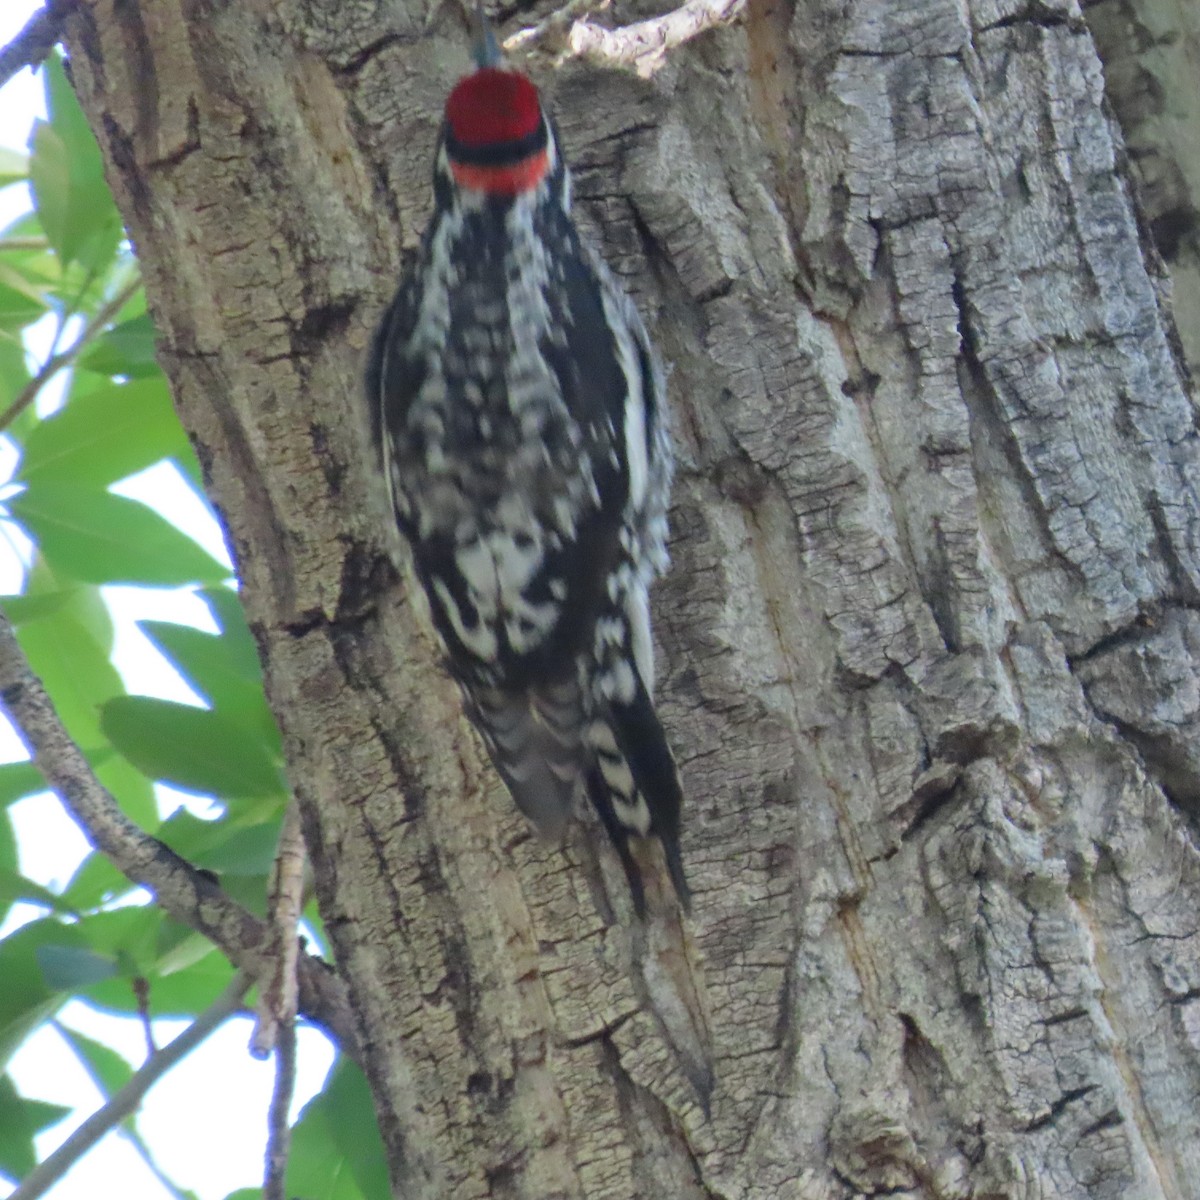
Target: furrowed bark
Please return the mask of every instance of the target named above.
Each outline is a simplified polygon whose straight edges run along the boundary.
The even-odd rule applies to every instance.
[[[139,253],[176,397],[228,529],[286,743],[323,911],[356,1014],[398,1197],[819,1198],[881,1193],[919,1197],[1185,1197],[1200,1172],[1200,857],[1197,853],[1200,519],[1195,415],[1151,225],[1142,220],[1092,35],[1073,2],[750,0],[744,24],[708,32],[673,52],[650,81],[580,63],[537,69],[561,122],[584,218],[645,308],[668,360],[682,467],[673,515],[673,571],[656,595],[662,706],[688,794],[684,839],[717,1087],[706,1120],[660,1022],[618,870],[580,827],[562,852],[536,844],[483,762],[393,559],[358,380],[367,337],[423,224],[440,103],[467,60],[466,20],[447,7],[102,0],[68,25],[73,70]]]

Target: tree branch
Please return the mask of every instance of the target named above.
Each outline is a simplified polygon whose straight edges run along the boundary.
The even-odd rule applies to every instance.
[[[25,67],[37,69],[60,40],[66,19],[77,8],[78,0],[48,0],[46,7],[35,13],[12,41],[0,50],[0,87],[7,83],[16,73]]]
[[[578,20],[584,20],[588,14],[601,7],[607,7],[607,0],[568,0],[563,6],[553,11],[535,25],[518,31],[504,40],[503,49],[507,52],[518,50],[525,52],[536,50],[544,54],[567,52],[570,28]]]
[[[531,29],[520,31],[505,41],[505,49],[535,49],[584,57],[606,63],[633,67],[640,76],[649,76],[659,67],[667,51],[716,26],[734,20],[744,8],[745,0],[688,0],[679,8],[661,16],[615,29],[607,29],[589,22],[588,14],[596,6],[588,0],[569,0],[568,4]]]
[[[135,1113],[145,1095],[153,1084],[202,1042],[238,1008],[251,983],[249,974],[240,970],[215,1001],[180,1035],[150,1058],[109,1101],[85,1120],[59,1148],[34,1168],[10,1195],[9,1200],[36,1200],[64,1175],[66,1171],[114,1127]]]
[[[290,801],[282,823],[273,871],[269,916],[275,946],[270,958],[271,976],[261,985],[256,1025],[251,1041],[251,1054],[264,1057],[274,1048],[276,1056],[276,1072],[268,1119],[268,1132],[262,1200],[286,1200],[285,1182],[290,1143],[289,1111],[295,1087],[296,1067],[296,1044],[295,1021],[297,1001],[296,967],[299,948],[298,926],[303,905],[305,852],[298,802]]]
[[[169,1176],[156,1160],[149,1147],[137,1129],[134,1121],[130,1120],[123,1130],[124,1136],[138,1154],[149,1171],[173,1200],[189,1200],[195,1196],[181,1187]]]
[[[41,389],[58,371],[72,363],[87,346],[98,330],[111,323],[121,309],[135,295],[142,285],[141,276],[135,276],[93,315],[76,341],[65,350],[52,356],[27,383],[9,406],[0,416],[0,432],[7,428],[36,397]]]
[[[266,1058],[275,1046],[278,1028],[293,1025],[297,1009],[296,971],[299,948],[298,927],[302,910],[305,856],[298,803],[293,799],[289,804],[282,823],[272,875],[269,915],[274,945],[270,958],[271,976],[261,982],[256,1024],[251,1041],[251,1053],[258,1058]]]
[[[290,1131],[289,1112],[295,1087],[296,1071],[296,1038],[294,1021],[281,1022],[276,1032],[276,1074],[268,1118],[268,1132],[262,1200],[286,1200],[285,1182],[290,1143]]]
[[[0,239],[0,253],[7,251],[20,252],[46,250],[49,246],[49,240],[44,236],[14,236]]]
[[[31,748],[34,761],[89,840],[130,880],[149,889],[165,912],[209,938],[237,966],[261,978],[272,943],[267,925],[228,897],[215,882],[129,820],[99,781],[58,717],[43,686],[30,669],[7,618],[0,613],[0,699],[19,733]],[[349,1056],[359,1059],[358,1041],[342,981],[326,964],[306,954],[299,964],[300,1007],[307,1017],[326,1028]]]

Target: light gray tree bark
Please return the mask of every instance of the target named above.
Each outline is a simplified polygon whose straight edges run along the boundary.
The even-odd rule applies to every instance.
[[[465,19],[456,6],[367,0],[96,0],[68,26],[73,69],[139,254],[175,393],[228,529],[286,743],[324,914],[349,989],[398,1197],[813,1200],[860,1196],[1186,1200],[1200,1195],[1200,615],[1200,447],[1181,345],[1197,346],[1195,289],[1181,284],[1179,339],[1166,269],[1139,206],[1093,35],[1074,0],[805,0],[748,0],[744,19],[673,50],[650,80],[598,64],[532,65],[558,112],[584,218],[643,305],[668,360],[680,458],[670,576],[656,594],[662,710],[686,780],[685,856],[697,897],[688,931],[633,922],[620,874],[585,824],[561,851],[534,842],[463,724],[427,631],[394,571],[358,380],[367,338],[427,213],[430,157],[444,95],[467,61]],[[696,980],[695,1012],[716,1075],[710,1118],[697,1101],[662,972]],[[1131,53],[1121,24],[1163,32],[1134,0],[1106,0],[1089,11],[1103,44]],[[1197,109],[1165,105],[1178,120],[1159,160],[1196,177]]]

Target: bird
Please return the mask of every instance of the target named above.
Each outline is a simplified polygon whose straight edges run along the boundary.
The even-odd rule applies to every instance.
[[[657,838],[677,900],[686,911],[691,900],[680,849],[682,784],[655,705],[649,587],[667,567],[667,515],[674,464],[664,368],[634,304],[573,219],[571,177],[555,123],[528,75],[507,67],[478,2],[474,68],[449,91],[434,159],[432,212],[415,257],[377,327],[366,368],[366,390],[395,520],[411,549],[413,563],[466,711],[517,806],[545,838],[560,839],[581,794],[589,798],[622,863],[637,914],[645,914],[644,870],[630,850],[637,841]]]

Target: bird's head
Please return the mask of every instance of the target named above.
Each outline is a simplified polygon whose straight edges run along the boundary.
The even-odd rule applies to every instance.
[[[446,103],[438,174],[460,194],[506,201],[535,193],[543,181],[551,181],[550,193],[569,208],[569,186],[557,147],[553,125],[546,115],[536,88],[526,76],[504,67],[500,50],[480,0],[476,0],[475,71],[457,82]],[[563,186],[552,186],[557,179]]]
[[[487,64],[459,81],[446,102],[443,141],[445,165],[456,188],[499,198],[512,198],[536,189],[558,166],[553,136],[536,88],[524,75]]]

